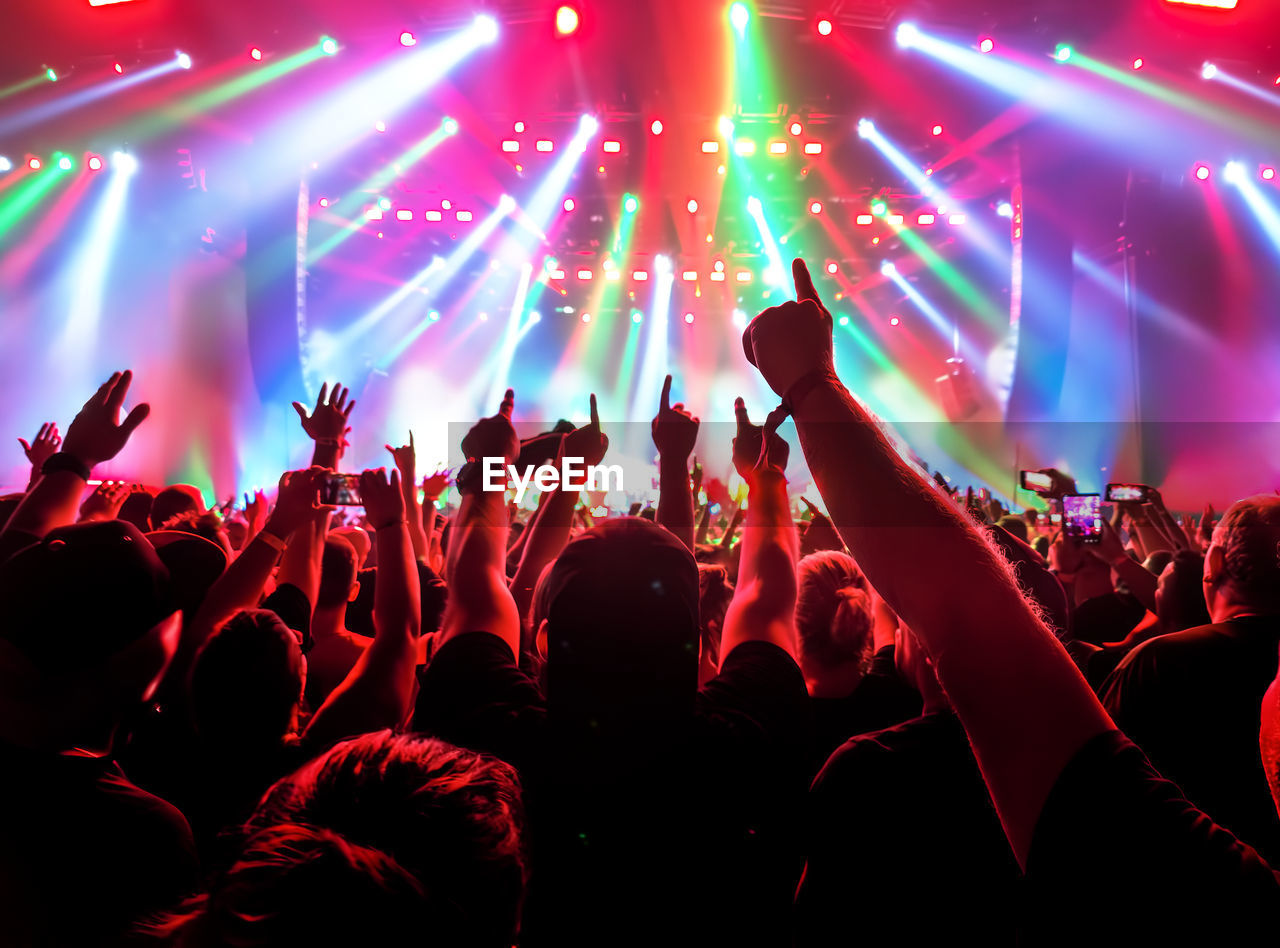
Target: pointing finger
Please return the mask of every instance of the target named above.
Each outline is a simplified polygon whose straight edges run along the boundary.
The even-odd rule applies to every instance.
[[[667,374],[664,381],[661,395],[660,406],[663,411],[667,410],[670,406],[670,394],[672,382],[672,376]]]
[[[793,260],[793,277],[798,301],[811,300],[821,306],[822,302],[814,286],[811,276],[803,259],[798,257]]]

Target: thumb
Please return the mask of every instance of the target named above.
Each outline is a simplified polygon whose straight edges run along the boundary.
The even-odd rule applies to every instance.
[[[126,437],[130,436],[137,428],[150,414],[150,406],[145,402],[134,407],[129,413],[120,427]]]
[[[299,401],[295,401],[291,404],[303,422],[308,421],[308,415],[304,406]]]
[[[30,452],[31,448],[30,444],[23,438],[19,437],[18,439],[25,452]]]

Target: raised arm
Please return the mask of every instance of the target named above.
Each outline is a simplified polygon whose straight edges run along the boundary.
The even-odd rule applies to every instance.
[[[389,481],[383,469],[363,471],[360,484],[361,495],[370,525],[375,531],[378,554],[378,578],[375,591],[374,615],[375,637],[340,685],[333,691],[309,723],[305,737],[322,744],[369,731],[398,727],[406,718],[410,709],[417,657],[416,640],[422,625],[419,580],[398,473],[393,471]]]
[[[700,422],[678,402],[673,408],[670,404],[671,376],[667,374],[662,390],[659,410],[652,422],[652,439],[659,453],[660,493],[655,522],[671,531],[691,552],[694,547],[694,498],[689,473],[689,458],[695,445]]]
[[[763,429],[751,423],[742,398],[735,402],[738,430],[733,446],[734,465],[748,485],[748,508],[741,546],[741,554],[734,596],[725,616],[720,652],[721,667],[736,646],[747,641],[769,641],[795,657],[794,612],[797,588],[795,571],[798,558],[798,539],[787,501],[785,470],[789,447],[775,432],[784,415],[775,410]]]
[[[508,389],[497,415],[479,420],[463,440],[462,449],[469,462],[458,475],[457,488],[463,499],[452,526],[446,566],[449,600],[442,623],[438,646],[459,634],[483,630],[501,637],[510,647],[514,657],[520,655],[519,617],[506,581],[505,565],[508,522],[504,490],[484,490],[484,457],[510,465],[519,454],[519,442],[510,420],[515,400],[513,391]]]
[[[425,532],[422,521],[422,507],[417,500],[416,455],[413,431],[409,430],[409,444],[397,447],[387,444],[386,449],[391,453],[398,472],[415,557],[425,563],[429,554],[429,535]]]
[[[301,402],[292,402],[294,409],[298,413],[303,430],[315,442],[311,465],[337,471],[342,456],[349,417],[356,404],[354,400],[347,401],[349,390],[336,383],[330,393],[327,383],[323,383],[315,405],[309,415]]]
[[[1040,810],[1064,766],[1088,739],[1114,726],[1067,654],[1022,596],[1006,563],[974,524],[904,462],[864,409],[841,384],[834,370],[831,315],[820,302],[804,262],[794,261],[797,300],[764,311],[747,327],[743,339],[746,354],[794,416],[806,459],[838,531],[874,587],[926,644],[940,679],[968,733],[1012,847],[1024,867]]]
[[[31,467],[27,489],[31,489],[40,478],[43,463],[56,453],[62,442],[56,423],[48,422],[41,425],[33,441],[29,443],[19,436],[18,440]]]

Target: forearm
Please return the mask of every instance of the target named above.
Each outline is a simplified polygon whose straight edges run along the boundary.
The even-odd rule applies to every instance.
[[[712,518],[711,511],[711,505],[709,502],[703,505],[695,539],[695,544],[706,544]]]
[[[834,381],[819,386],[804,397],[794,414],[806,458],[835,525],[872,585],[925,644],[942,684],[966,728],[1016,854],[1024,864],[1041,807],[1063,767],[1085,741],[1113,725],[1061,645],[1034,614],[1017,587],[1005,562],[972,523],[910,469],[842,385]]]
[[[537,581],[546,565],[556,558],[568,542],[572,527],[573,512],[578,495],[574,492],[555,489],[543,494],[543,500],[532,524],[526,527],[521,538],[525,542],[519,565],[510,585],[511,591],[520,619],[526,619]]]
[[[292,533],[280,559],[278,578],[280,584],[288,583],[300,589],[314,609],[318,593],[324,546],[328,530],[328,511],[311,518]]]
[[[692,488],[685,458],[660,458],[660,493],[656,516],[656,522],[670,531],[691,551],[694,544],[694,517]]]
[[[490,631],[507,641],[515,655],[519,653],[519,634],[518,615],[506,584],[505,563],[507,532],[507,513],[502,493],[478,491],[463,496],[450,541],[446,573],[449,590],[449,600],[441,631],[440,644],[461,633],[477,630]]]
[[[1158,585],[1158,578],[1139,563],[1126,555],[1119,558],[1111,564],[1118,578],[1124,582],[1133,596],[1150,612],[1156,613],[1156,592]]]
[[[192,625],[206,634],[239,610],[257,606],[267,582],[291,533],[284,528],[269,521],[242,550],[210,588]]]
[[[0,524],[0,532],[20,532],[42,537],[55,528],[75,523],[80,502],[86,483],[78,474],[68,471],[54,471],[39,478],[21,501],[6,524]]]
[[[735,596],[726,614],[720,655],[722,663],[737,645],[750,640],[770,641],[795,657],[794,615],[797,587],[795,571],[798,555],[799,541],[788,509],[785,478],[777,471],[761,471],[754,474],[749,497],[749,509],[741,543],[741,554]]]
[[[341,458],[341,444],[339,439],[322,439],[314,442],[313,453],[311,463],[311,467],[322,467],[337,472],[339,462]]]
[[[422,524],[422,506],[418,500],[417,493],[416,472],[412,467],[400,471],[401,490],[404,501],[409,531],[414,557],[425,562],[429,552],[428,538],[429,534],[424,531]]]

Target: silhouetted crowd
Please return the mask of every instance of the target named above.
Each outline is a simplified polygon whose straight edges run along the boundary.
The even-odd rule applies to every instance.
[[[690,462],[700,423],[664,386],[651,430],[661,476],[657,508],[595,518],[577,491],[552,487],[526,515],[484,484],[483,458],[520,459],[514,391],[462,441],[463,467],[418,478],[414,445],[389,447],[395,467],[339,478],[355,403],[339,384],[296,412],[315,449],[310,468],[283,473],[276,494],[211,512],[195,487],[89,483],[149,414],[142,404],[122,416],[132,373],[113,374],[62,433],[52,422],[22,446],[33,466],[27,491],[0,500],[0,943],[19,945],[525,945],[1234,944],[1270,940],[1280,920],[1280,569],[1280,495],[1264,494],[1178,520],[1153,490],[1145,500],[1116,503],[1096,542],[1083,544],[1044,514],[945,489],[904,458],[834,372],[831,317],[796,260],[797,300],[761,312],[743,333],[744,353],[782,402],[758,425],[739,398],[732,463],[747,486],[746,503],[715,508]],[[548,434],[549,456],[600,464],[609,447],[592,398],[589,424]],[[776,432],[789,415],[824,508],[789,495],[784,471],[791,448]],[[1047,500],[1076,492],[1070,477],[1050,469]]]

